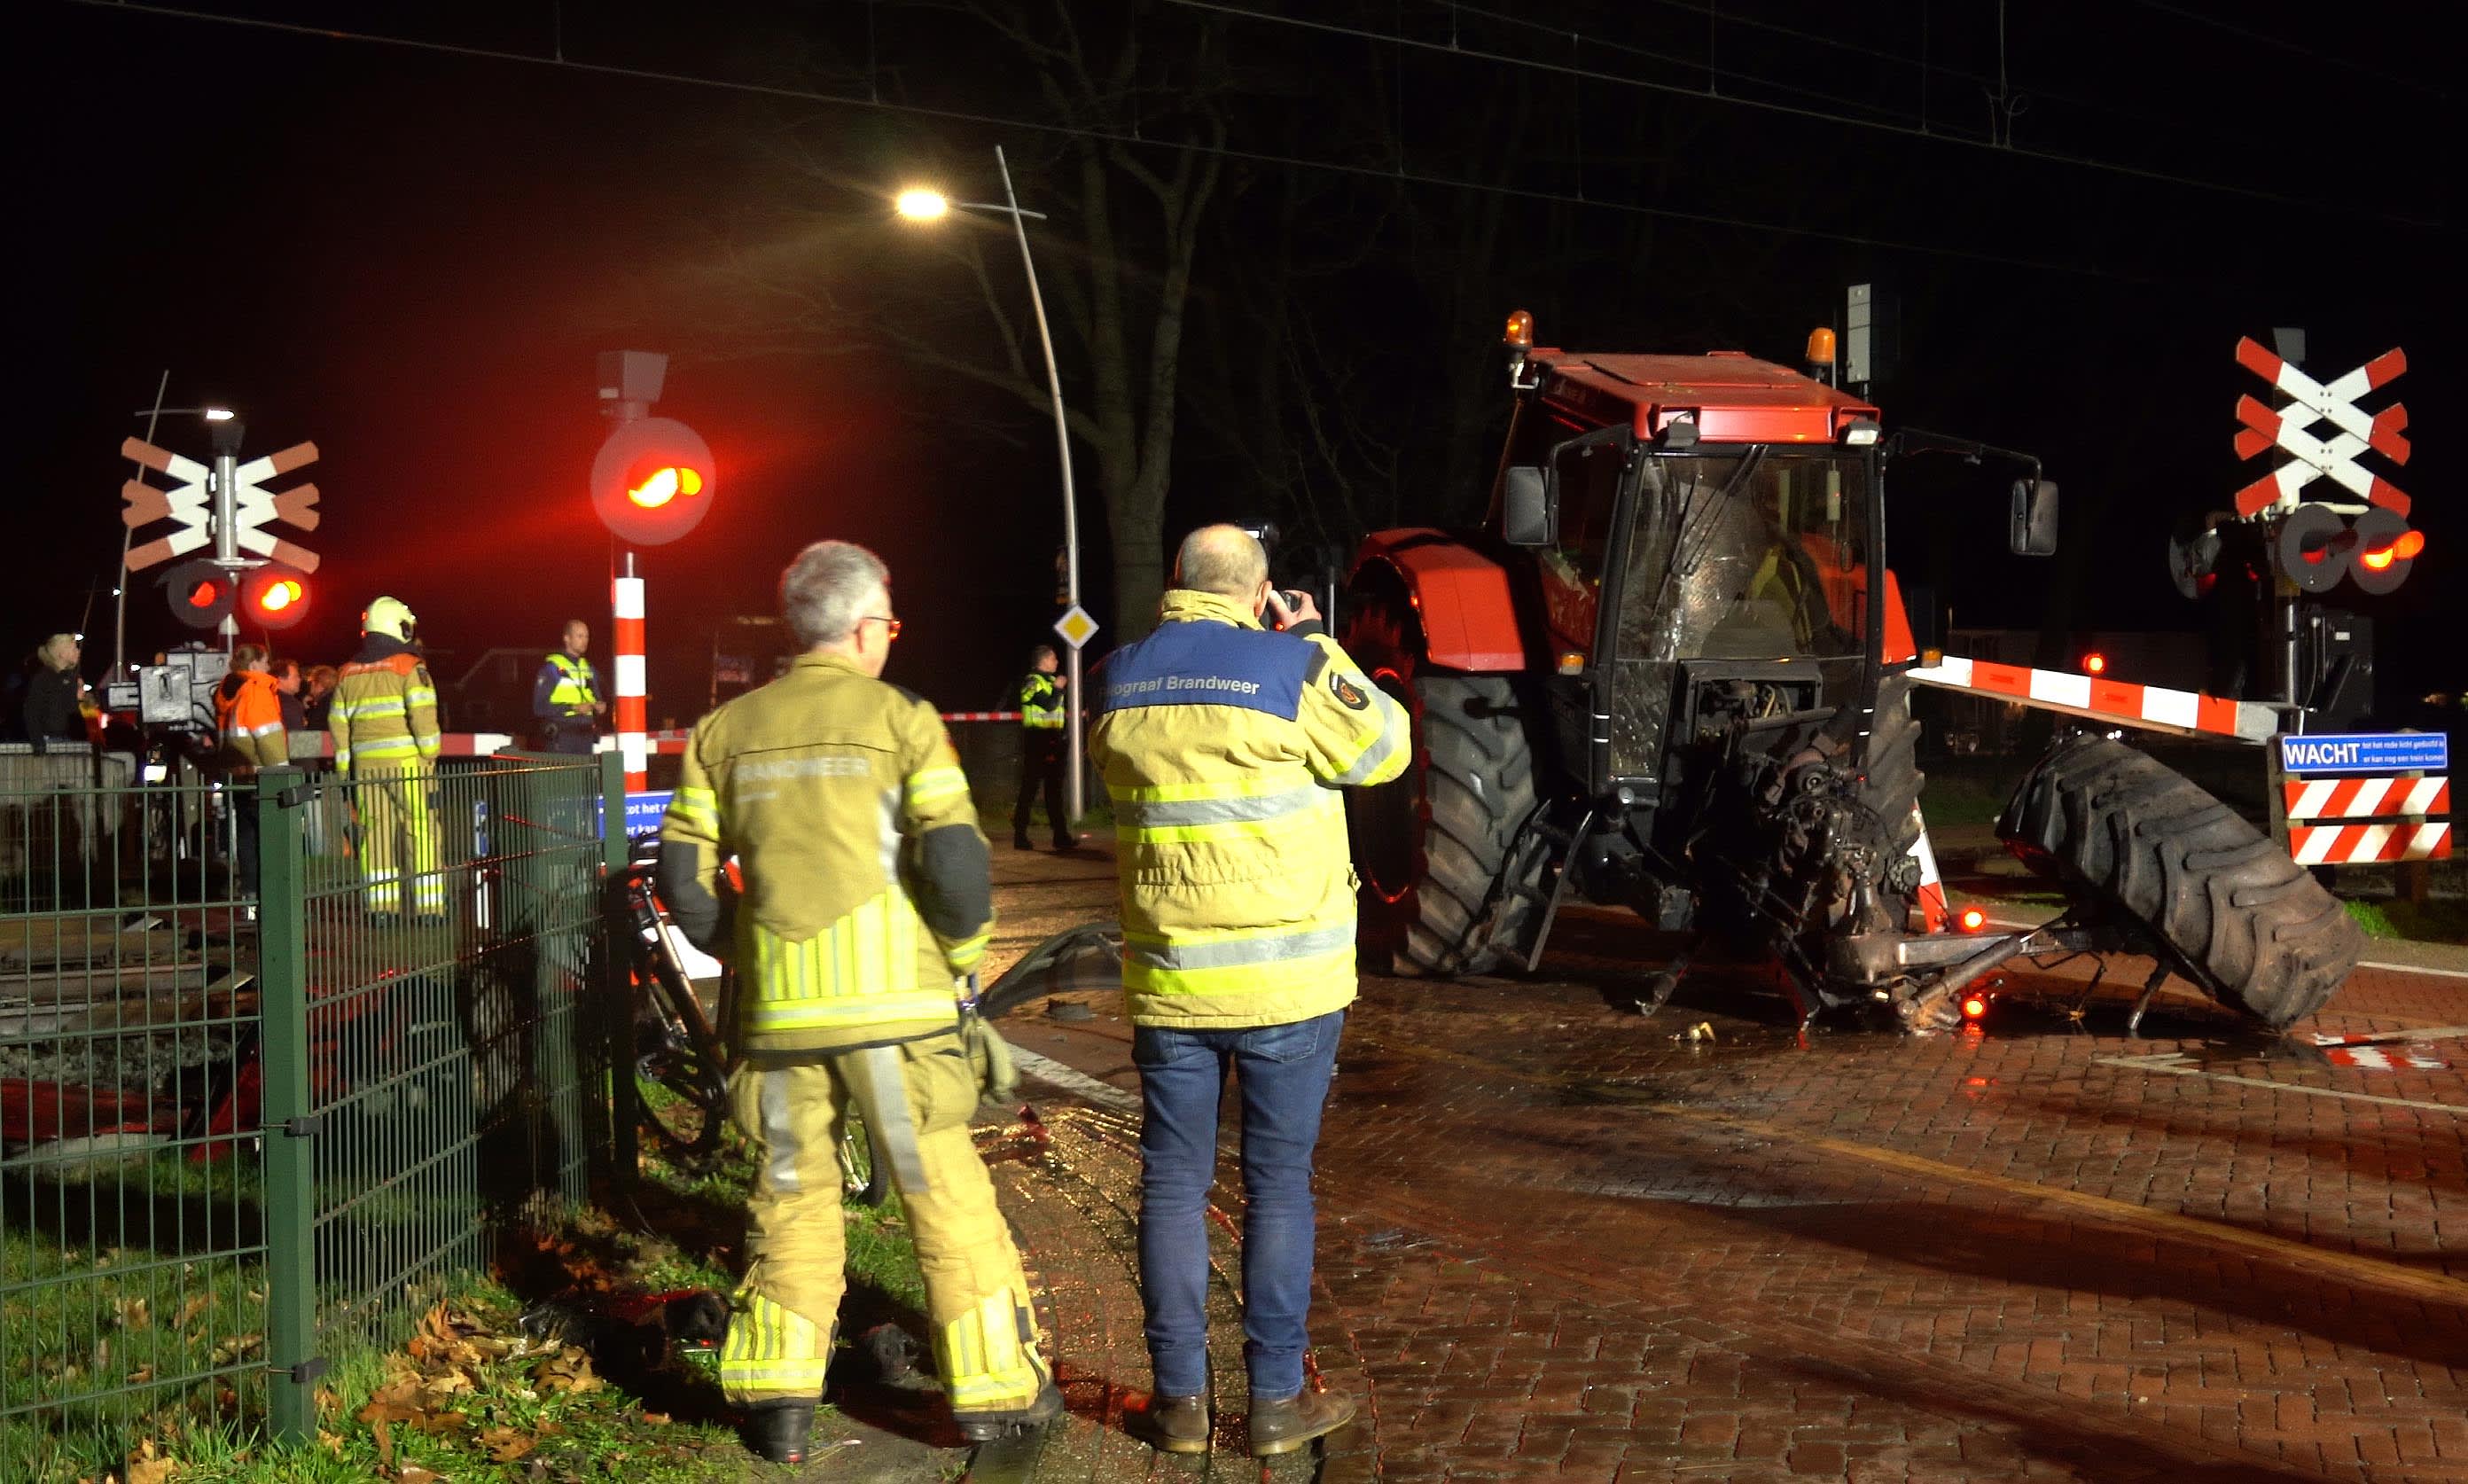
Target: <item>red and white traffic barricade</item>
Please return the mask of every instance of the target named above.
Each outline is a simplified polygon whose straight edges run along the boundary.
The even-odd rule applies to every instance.
[[[2277,738],[2272,751],[2273,820],[2297,862],[2307,866],[2412,862],[2447,858],[2451,856],[2447,740],[2441,733],[2391,733],[2384,734],[2321,734]]]

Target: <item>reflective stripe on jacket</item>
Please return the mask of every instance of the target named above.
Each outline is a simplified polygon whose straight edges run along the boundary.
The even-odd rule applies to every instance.
[[[442,745],[434,683],[419,654],[398,641],[373,635],[358,656],[341,669],[329,716],[329,730],[332,739],[336,771],[349,771],[355,762],[392,767],[436,758]]]
[[[1265,632],[1244,605],[1213,594],[1178,589],[1167,593],[1158,630],[1108,657],[1090,750],[1107,783],[1116,818],[1128,1006],[1134,1024],[1213,1029],[1288,1023],[1338,1010],[1355,998],[1355,889],[1339,788],[1383,783],[1400,776],[1409,758],[1409,719],[1324,634]]]
[[[535,714],[547,719],[590,714],[599,701],[596,690],[596,673],[587,658],[577,658],[558,651],[547,655],[535,686]]]
[[[719,708],[695,726],[663,827],[662,893],[690,937],[709,948],[720,935],[716,883],[722,860],[734,854],[745,881],[732,938],[740,978],[737,1035],[749,1050],[827,1049],[948,1030],[956,1016],[954,982],[981,960],[992,925],[990,859],[957,757],[934,706],[832,655],[800,656],[785,676]]]
[[[261,767],[284,765],[288,761],[287,736],[273,677],[263,672],[245,671],[227,674],[215,692],[215,708],[220,742],[219,761],[240,774]]]
[[[1055,675],[1040,672],[1032,672],[1022,681],[1017,696],[1022,727],[1037,730],[1061,730],[1066,726],[1066,715],[1063,704],[1062,688]]]

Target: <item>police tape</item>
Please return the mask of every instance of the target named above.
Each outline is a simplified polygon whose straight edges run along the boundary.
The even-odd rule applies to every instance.
[[[505,733],[449,733],[442,736],[437,756],[445,758],[483,758],[523,748],[523,740]],[[291,755],[296,761],[312,756],[330,759],[334,755],[331,735],[321,731],[293,735]],[[681,755],[692,733],[689,729],[674,729],[648,733],[649,751],[663,755]],[[947,722],[1017,722],[1022,718],[1018,711],[941,712],[941,719]],[[605,735],[597,741],[595,751],[618,750],[619,739]],[[316,745],[313,755],[306,743],[312,735]]]

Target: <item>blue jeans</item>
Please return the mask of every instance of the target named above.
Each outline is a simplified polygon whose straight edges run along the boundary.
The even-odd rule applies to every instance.
[[[1246,1367],[1253,1400],[1289,1399],[1301,1391],[1314,1242],[1313,1159],[1344,1017],[1342,1011],[1282,1025],[1216,1031],[1137,1027],[1132,1047],[1144,1096],[1139,1247],[1146,1334],[1157,1394],[1191,1397],[1206,1392],[1207,1193],[1215,1178],[1219,1111],[1227,1073],[1233,1071],[1241,1100],[1241,1158],[1245,1197],[1242,1259]]]

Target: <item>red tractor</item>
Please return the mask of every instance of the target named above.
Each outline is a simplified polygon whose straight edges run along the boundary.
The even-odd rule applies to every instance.
[[[1348,793],[1367,946],[1404,973],[1445,976],[1536,965],[1562,901],[1626,904],[1663,929],[1705,932],[1779,956],[1803,1017],[1856,1005],[1912,1031],[1954,1024],[1962,989],[2009,959],[2065,952],[2137,950],[2158,961],[2143,1002],[2170,970],[2275,1028],[2316,1011],[2354,966],[2363,939],[2338,902],[2272,840],[2192,784],[2117,740],[2114,727],[2065,729],[2022,783],[1998,827],[2010,848],[2063,886],[2072,908],[2047,928],[1996,935],[1944,932],[1940,894],[1923,903],[1924,837],[1910,687],[1920,661],[1885,554],[1882,479],[1891,451],[1878,409],[1807,376],[1733,352],[1693,355],[1580,354],[1537,348],[1522,311],[1508,321],[1514,416],[1481,529],[1380,531],[1360,551],[1342,607],[1344,647],[1414,718],[1416,765],[1394,785]],[[2043,556],[2054,548],[2056,492],[2032,465],[2015,490],[2014,550]],[[1685,958],[1657,983],[1666,996]]]

